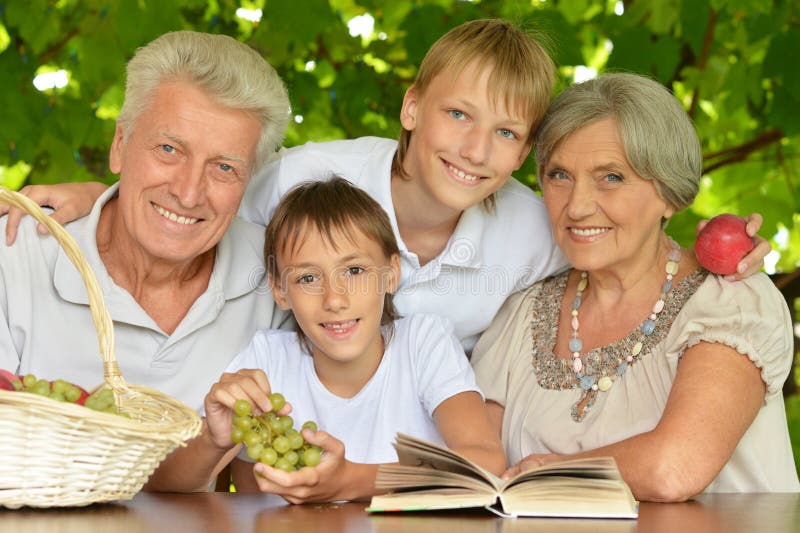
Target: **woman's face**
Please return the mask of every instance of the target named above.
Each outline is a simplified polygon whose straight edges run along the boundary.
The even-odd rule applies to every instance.
[[[575,268],[582,270],[623,269],[634,267],[641,260],[653,260],[647,250],[656,250],[661,234],[661,219],[670,217],[675,209],[659,197],[653,182],[642,178],[630,166],[614,119],[609,117],[585,126],[563,139],[553,152],[540,179],[544,198],[557,243]]]

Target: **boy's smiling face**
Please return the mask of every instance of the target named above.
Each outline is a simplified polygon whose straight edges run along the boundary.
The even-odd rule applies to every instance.
[[[306,225],[296,241],[277,253],[279,280],[270,280],[275,300],[282,308],[291,310],[298,324],[307,337],[312,348],[318,374],[326,367],[373,365],[380,360],[384,349],[381,326],[385,295],[394,291],[399,279],[399,257],[386,258],[379,244],[356,228],[348,232],[336,229],[332,230],[333,242],[329,241],[317,228]]]
[[[499,189],[522,164],[530,151],[531,145],[528,141],[531,122],[513,109],[507,109],[504,98],[496,98],[490,92],[488,82],[492,74],[491,67],[480,69],[474,61],[465,67],[456,78],[451,71],[440,72],[421,95],[414,86],[406,92],[401,113],[401,121],[404,128],[412,132],[403,168],[425,195],[433,199],[445,209],[457,214],[471,206],[481,202]]]

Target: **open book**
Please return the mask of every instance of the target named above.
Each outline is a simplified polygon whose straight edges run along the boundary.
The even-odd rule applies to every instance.
[[[398,454],[399,464],[380,465],[375,487],[394,491],[384,495],[373,496],[368,512],[421,511],[478,507],[483,507],[503,516],[580,517],[605,518],[637,518],[638,506],[629,488],[622,479],[613,457],[577,459],[551,464],[520,473],[512,479],[505,481],[458,454],[442,446],[399,433],[394,444]]]

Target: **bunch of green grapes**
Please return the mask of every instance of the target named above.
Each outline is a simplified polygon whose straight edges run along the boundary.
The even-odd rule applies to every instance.
[[[120,414],[116,406],[112,390],[107,388],[100,389],[92,394],[80,387],[62,379],[58,379],[51,381],[37,378],[34,374],[27,374],[11,382],[15,389],[22,392],[28,392],[49,397],[56,400],[82,405],[96,411]]]
[[[307,466],[311,467],[319,465],[322,451],[320,447],[306,442],[299,431],[293,428],[293,418],[287,415],[280,416],[276,414],[285,404],[285,399],[279,392],[269,395],[272,411],[258,415],[253,414],[251,402],[241,399],[235,401],[231,438],[234,443],[245,443],[248,457],[267,465],[289,472]],[[308,421],[303,424],[301,429],[307,428],[316,431],[316,422]]]

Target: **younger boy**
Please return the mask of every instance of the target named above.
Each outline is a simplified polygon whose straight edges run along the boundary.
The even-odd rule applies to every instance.
[[[397,319],[391,299],[399,278],[398,247],[387,215],[369,195],[338,177],[328,181],[304,184],[290,191],[280,203],[266,231],[265,255],[273,296],[280,307],[292,311],[298,326],[297,332],[263,330],[257,333],[249,347],[235,358],[224,375],[206,397],[206,420],[203,433],[186,448],[174,453],[154,477],[151,488],[182,490],[206,486],[216,465],[235,449],[231,436],[232,409],[237,399],[245,399],[264,411],[270,411],[269,392],[281,392],[291,403],[294,420],[316,420],[320,431],[302,430],[305,440],[323,449],[321,464],[290,473],[258,463],[253,467],[241,452],[231,466],[237,491],[261,491],[279,494],[291,502],[367,499],[376,493],[374,485],[378,464],[397,461],[392,442],[398,431],[446,444],[494,473],[502,472],[506,464],[499,437],[491,431],[484,403],[463,350],[446,320],[434,315],[415,315]]]

